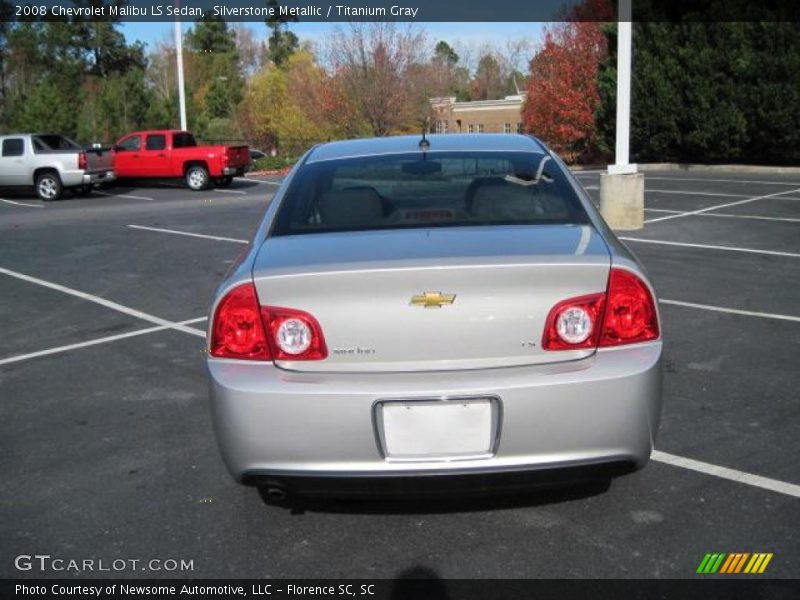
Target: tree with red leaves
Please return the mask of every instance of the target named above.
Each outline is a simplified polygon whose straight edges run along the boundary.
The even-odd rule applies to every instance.
[[[523,122],[525,130],[536,135],[568,159],[590,156],[595,152],[597,135],[595,112],[600,101],[597,78],[600,62],[608,53],[606,38],[602,32],[603,23],[599,19],[613,20],[613,8],[608,0],[587,0],[570,14],[567,22],[556,24],[546,30],[543,45],[530,62],[526,101],[523,110]],[[581,16],[591,14],[592,21],[580,21]]]

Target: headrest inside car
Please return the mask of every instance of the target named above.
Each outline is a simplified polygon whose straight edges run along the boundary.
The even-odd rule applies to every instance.
[[[351,227],[372,224],[381,219],[383,215],[383,205],[380,197],[374,189],[366,187],[328,191],[322,197],[319,207],[321,219],[324,225],[335,227]]]

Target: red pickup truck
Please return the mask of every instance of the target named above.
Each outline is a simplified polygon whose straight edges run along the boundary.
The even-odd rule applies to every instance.
[[[198,146],[192,133],[180,130],[150,130],[130,133],[119,140],[115,145],[114,168],[118,179],[171,178],[183,178],[190,189],[197,191],[205,189],[214,184],[223,187],[229,186],[234,176],[242,176],[251,163],[248,145],[233,146],[217,145]]]

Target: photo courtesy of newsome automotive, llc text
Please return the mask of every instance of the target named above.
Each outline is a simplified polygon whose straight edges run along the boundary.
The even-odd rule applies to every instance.
[[[0,0],[0,598],[236,598],[402,600],[790,600],[800,596],[800,5],[790,0],[354,0]]]

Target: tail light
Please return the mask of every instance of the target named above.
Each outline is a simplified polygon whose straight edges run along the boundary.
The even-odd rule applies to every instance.
[[[546,350],[564,350],[596,347],[602,318],[605,299],[605,293],[574,298],[563,301],[556,305],[550,312],[547,319],[542,347]]]
[[[659,326],[653,296],[642,280],[632,273],[621,269],[611,269],[607,293],[578,297],[559,302],[548,314],[542,344],[543,350],[566,350],[615,346],[642,342],[659,338]]]
[[[619,269],[611,269],[608,290],[608,299],[599,346],[604,347],[635,343],[656,339],[659,337],[659,324],[653,296],[643,281],[631,272]]]
[[[78,170],[86,170],[88,165],[88,161],[86,152],[81,151],[78,155]]]
[[[209,351],[211,355],[217,357],[253,360],[270,360],[271,356],[260,314],[260,310],[254,284],[248,283],[234,288],[220,301],[215,312]]]
[[[276,307],[262,307],[261,313],[264,325],[267,332],[273,358],[277,360],[321,360],[327,357],[327,349],[320,325],[313,316],[303,311],[292,309]]]
[[[227,293],[217,306],[212,327],[210,354],[216,357],[249,360],[320,360],[327,357],[327,350],[320,325],[313,316],[303,311],[285,308],[260,306],[255,288],[251,282],[236,287]]]

